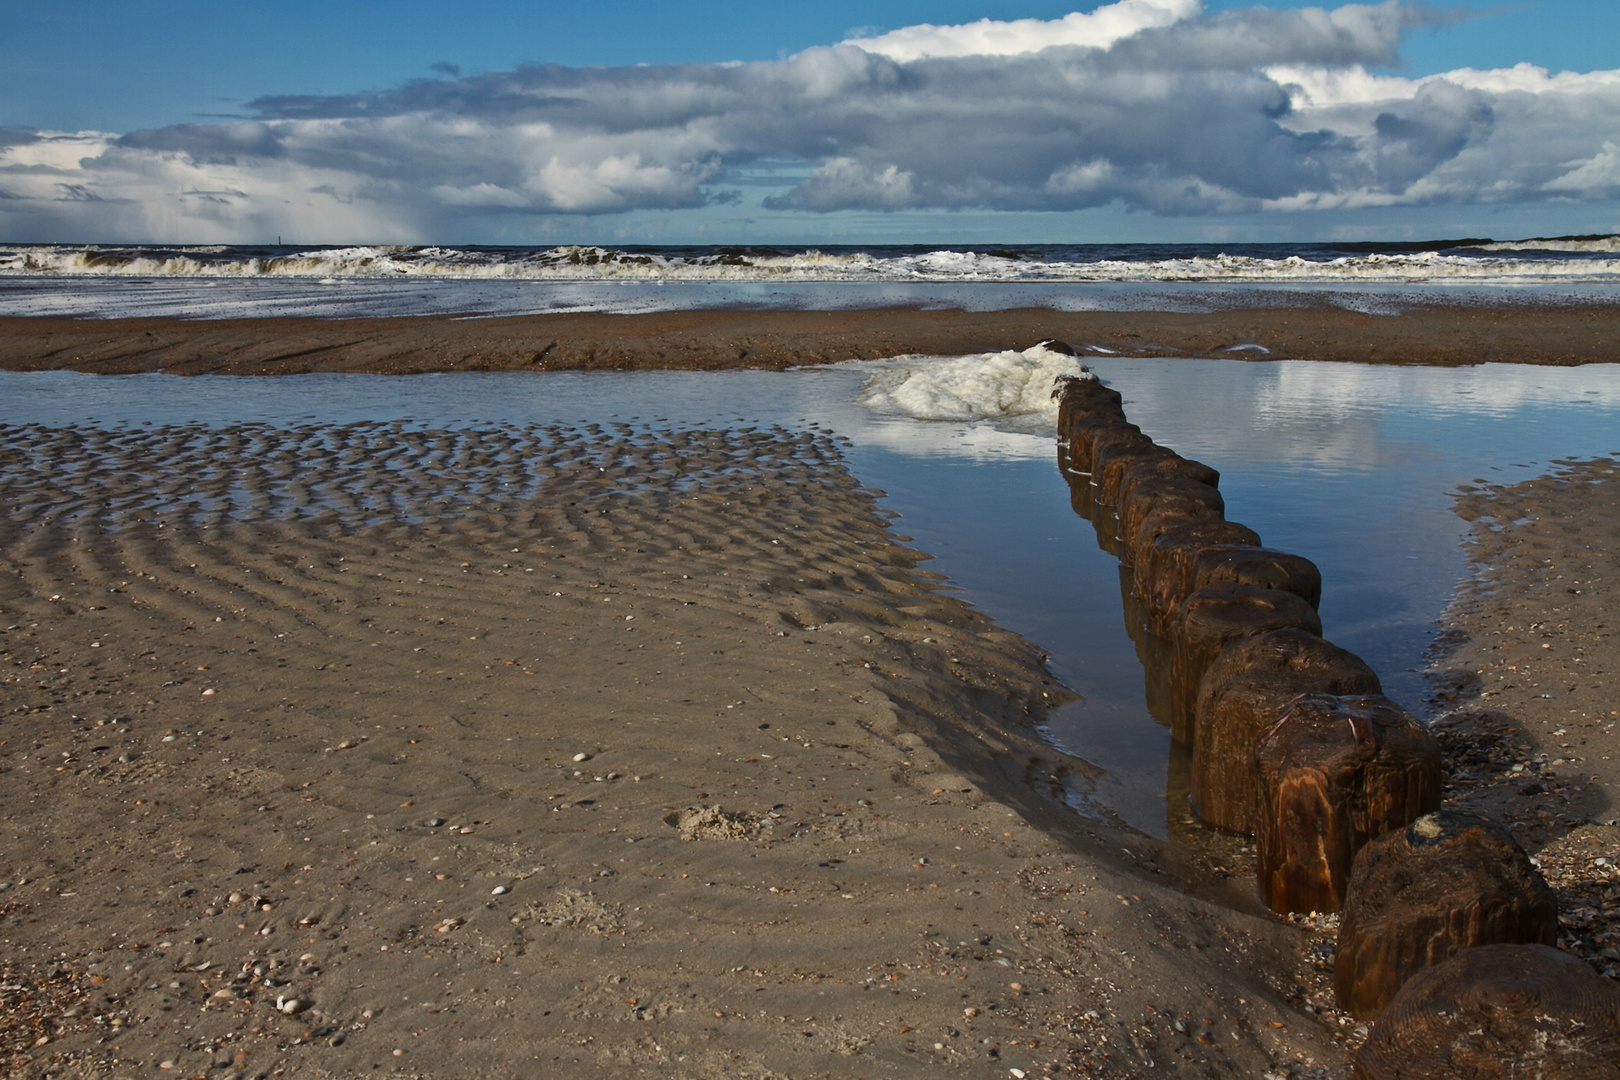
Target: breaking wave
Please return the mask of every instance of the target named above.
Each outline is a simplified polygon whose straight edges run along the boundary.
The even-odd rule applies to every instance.
[[[827,249],[534,247],[356,246],[294,250],[266,247],[138,247],[31,245],[0,248],[0,277],[294,279],[321,281],[402,279],[668,283],[875,282],[926,283],[963,282],[1169,282],[1275,284],[1370,284],[1439,282],[1525,284],[1620,280],[1620,237],[1579,237],[1511,242],[1469,241],[1420,249],[1410,245],[1294,245],[1235,245],[1223,250],[1187,245],[1051,245],[1017,249],[831,248]]]

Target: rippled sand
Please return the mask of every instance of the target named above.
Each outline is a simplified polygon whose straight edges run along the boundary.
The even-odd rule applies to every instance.
[[[1316,1021],[1284,1004],[1302,955],[1293,930],[1189,896],[1143,838],[1065,809],[1056,797],[1087,768],[1052,752],[1032,726],[1065,692],[1049,680],[1037,651],[942,592],[844,468],[836,441],[818,434],[539,427],[442,430],[362,424],[302,427],[0,428],[1,801],[7,810],[0,848],[0,1047],[13,1074],[241,1076],[889,1076],[1027,1074],[1138,1075],[1149,1062],[1252,1076],[1300,1057],[1331,1065],[1342,1051]]]

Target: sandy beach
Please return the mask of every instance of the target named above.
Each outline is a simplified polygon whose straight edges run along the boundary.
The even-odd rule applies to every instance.
[[[940,591],[821,436],[677,431],[633,439],[606,428],[430,432],[360,424],[343,428],[6,429],[4,720],[0,732],[0,797],[6,801],[3,1046],[11,1075],[408,1076],[896,1076],[997,1070],[1125,1077],[1177,1062],[1192,1076],[1335,1063],[1347,1037],[1288,1004],[1305,954],[1296,930],[1199,896],[1136,835],[1073,814],[1054,801],[1067,761],[1032,730],[1047,703],[1062,699],[1035,650]]]
[[[1616,537],[1620,532],[1620,462],[1612,458],[1561,464],[1547,476],[1512,486],[1479,485],[1461,495],[1456,509],[1474,525],[1469,555],[1476,576],[1448,611],[1436,666],[1437,730],[1447,745],[1451,803],[1506,821],[1560,894],[1560,947],[1586,959],[1598,971],[1620,980],[1620,705],[1614,691],[1620,661]]]
[[[849,473],[836,440],[814,432],[653,430],[600,426],[424,430],[393,424],[1,428],[0,795],[9,809],[0,872],[0,1051],[10,1075],[875,1077],[925,1075],[1338,1076],[1366,1029],[1334,1009],[1329,981],[1333,919],[1270,917],[1253,901],[1244,844],[1219,840],[1206,863],[1062,802],[1065,783],[1090,769],[1039,737],[1044,710],[1067,699],[1035,645],[999,628],[952,596]],[[1463,493],[1478,580],[1451,609],[1435,676],[1452,800],[1510,820],[1561,894],[1565,946],[1604,972],[1620,966],[1613,704],[1613,546],[1620,496],[1613,461],[1570,465],[1545,480]],[[494,350],[469,366],[512,367],[533,320],[400,321],[343,345],[344,324],[10,322],[0,328],[8,367],[266,372],[463,368],[433,350],[469,328]],[[829,314],[818,338],[815,315],[695,313],[685,328],[637,338],[622,317],[593,316],[621,351],[592,353],[580,337],[572,366],[784,364],[837,357],[879,314]],[[972,347],[1005,347],[1060,333],[1073,316],[912,312],[870,351],[961,351],[963,322],[987,320]],[[777,325],[777,358],[703,352],[752,318]],[[1567,363],[1587,324],[1570,319],[1536,356]],[[1155,333],[1180,317],[1111,315]]]
[[[1279,299],[1278,306],[1196,314],[1152,311],[1065,312],[1041,309],[976,312],[890,308],[845,311],[711,310],[632,315],[558,314],[493,318],[279,319],[126,319],[0,318],[0,370],[76,370],[108,374],[163,370],[176,374],[224,373],[250,375],[335,371],[391,374],[443,370],[781,369],[789,366],[910,354],[950,355],[1024,348],[1049,338],[1124,355],[1175,355],[1468,366],[1492,361],[1560,365],[1613,361],[1620,332],[1620,306],[1584,304],[1408,305],[1397,314],[1369,314],[1323,304],[1304,306]]]

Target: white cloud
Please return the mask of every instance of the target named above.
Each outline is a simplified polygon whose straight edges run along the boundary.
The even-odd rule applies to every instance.
[[[900,209],[918,205],[912,174],[892,164],[881,166],[864,163],[844,156],[829,160],[815,170],[787,196],[767,201],[774,208],[790,208],[814,210],[837,209],[853,205],[884,209]]]
[[[1556,74],[1528,65],[1493,71],[1467,69],[1413,80],[1379,72],[1398,60],[1401,36],[1436,16],[1400,1],[1283,11],[1258,7],[1206,15],[1199,0],[1128,0],[1059,20],[916,27],[760,63],[577,69],[542,67],[412,83],[389,91],[326,98],[284,97],[256,101],[254,119],[113,134],[0,131],[0,235],[16,239],[146,239],[216,242],[278,235],[387,242],[484,236],[525,216],[685,209],[743,197],[725,182],[730,172],[764,162],[799,166],[799,182],[765,198],[767,210],[808,213],[948,209],[1063,211],[1110,205],[1168,215],[1609,199],[1620,193],[1620,71]]]
[[[1567,173],[1548,182],[1544,187],[1548,192],[1556,192],[1620,194],[1620,147],[1612,142],[1605,142],[1601,151],[1577,165]]]
[[[1076,12],[1056,20],[1025,19],[1010,21],[981,20],[970,24],[946,26],[923,24],[867,38],[854,38],[845,42],[873,54],[904,62],[933,57],[957,57],[979,55],[1013,56],[1056,46],[1074,46],[1102,50],[1145,29],[1165,27],[1202,13],[1203,0],[1120,0],[1089,13]]]

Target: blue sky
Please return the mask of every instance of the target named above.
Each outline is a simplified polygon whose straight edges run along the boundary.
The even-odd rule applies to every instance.
[[[1611,0],[1386,5],[1379,41],[1344,14],[1330,49],[1319,24],[1278,22],[1280,12],[1305,19],[1305,2],[1131,0],[1115,5],[979,0],[829,0],[797,6],[734,2],[357,2],[98,2],[46,5],[7,0],[0,59],[8,76],[0,90],[0,240],[253,240],[288,231],[306,241],[739,241],[1219,239],[1604,232],[1620,228],[1620,91],[1604,82],[1458,79],[1436,88],[1425,77],[1522,65],[1587,74],[1620,68],[1620,22]],[[1101,47],[1083,35],[1070,58],[1042,54],[1049,83],[1040,85],[1028,46],[984,60],[955,47],[883,45],[906,27],[1061,19],[1072,12],[1160,3],[1178,11]],[[854,36],[901,74],[927,72],[928,92],[896,95],[884,72],[838,69],[843,104],[817,113],[795,137],[778,137],[805,115],[807,60]],[[1185,152],[1096,130],[1132,120],[1124,104],[1145,68],[1184,88],[1131,122],[1226,135]],[[613,114],[617,94],[742,94],[727,62],[743,61],[750,93],[785,96],[754,117],[745,99],[658,122],[638,106]],[[1029,80],[998,102],[1006,117],[1085,115],[1099,100],[1108,106],[1036,153],[962,95]],[[1175,41],[1249,25],[1275,48],[1252,63],[1234,56],[1215,81]],[[594,119],[570,129],[568,112],[515,117],[490,95],[590,96]],[[923,110],[960,149],[957,171],[926,145],[902,146]],[[447,132],[480,129],[488,139],[459,164],[434,159]],[[507,78],[526,64],[607,69],[607,78]],[[84,131],[127,138],[37,144],[38,133]],[[1397,76],[1381,90],[1344,91],[1346,75]],[[537,140],[525,157],[493,152],[518,129]],[[1041,157],[1040,174],[1006,168],[996,155]],[[1266,82],[1293,96],[1280,130]],[[1051,79],[1084,85],[1071,103],[1048,93]],[[1525,169],[1526,146],[1549,154],[1540,171]],[[425,79],[442,90],[430,96],[409,90]],[[1559,111],[1586,119],[1559,128]]]

